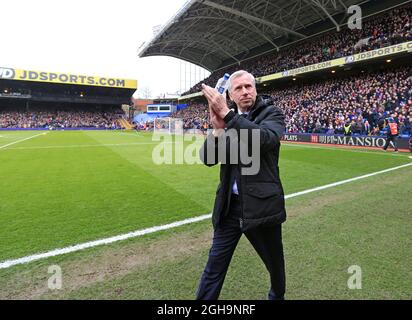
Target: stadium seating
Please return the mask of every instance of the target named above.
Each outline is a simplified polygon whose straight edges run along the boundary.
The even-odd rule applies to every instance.
[[[384,120],[387,115],[394,113],[399,124],[401,134],[407,136],[411,135],[412,113],[412,67],[393,70],[379,71],[338,79],[318,82],[313,84],[301,85],[260,93],[272,96],[275,104],[284,110],[286,116],[287,132],[294,133],[318,133],[343,134],[343,125],[350,122],[352,134],[379,135],[384,134],[383,130]],[[177,112],[171,116],[183,119],[185,128],[203,129],[205,125],[211,127],[208,118],[208,107],[204,104],[193,104],[193,105]]]
[[[344,134],[344,124],[351,125],[351,135],[383,135],[384,118],[390,114],[394,114],[402,136],[410,136],[412,132],[412,68],[408,67],[396,70],[378,71],[355,76],[293,87],[261,93],[271,95],[277,105],[283,109],[286,115],[287,132]],[[245,61],[238,65],[214,72],[207,79],[196,85],[183,95],[200,91],[202,82],[212,86],[224,73],[242,69],[249,71],[257,77],[371,50],[412,40],[412,4],[372,17],[364,21],[362,30],[352,30],[346,29],[340,32],[329,32],[314,38],[304,40],[282,51],[269,54]],[[209,127],[207,106],[198,104],[178,112],[173,115],[184,119],[185,128],[199,128]]]
[[[389,11],[365,20],[361,30],[353,30],[345,29],[340,32],[331,32],[299,42],[292,46],[288,46],[286,49],[245,61],[240,64],[214,72],[208,78],[203,81],[198,83],[182,96],[200,91],[202,82],[214,86],[217,80],[227,72],[232,74],[235,70],[242,69],[249,71],[257,77],[317,63],[330,60],[337,58],[388,46],[395,44],[412,40],[412,4],[408,4],[407,6]]]
[[[94,128],[115,129],[120,128],[116,121],[121,117],[121,110],[113,111],[108,110],[99,112],[95,111],[55,111],[57,110],[49,111],[44,110],[38,111],[34,110],[32,111],[0,111],[0,128],[47,128],[52,129],[87,128]]]
[[[274,100],[276,105],[280,106],[285,111],[288,132],[319,133],[342,134],[345,123],[351,123],[351,134],[377,135],[382,134],[384,119],[390,114],[395,114],[395,118],[399,122],[401,133],[410,134],[410,128],[412,120],[412,86],[411,67],[394,70],[379,71],[341,79],[337,79],[308,85],[295,86],[290,88],[268,92]]]

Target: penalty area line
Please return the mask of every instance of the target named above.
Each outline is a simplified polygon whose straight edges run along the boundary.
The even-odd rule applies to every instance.
[[[158,232],[201,221],[211,218],[211,214],[204,215],[179,221],[164,225],[156,226],[108,238],[88,242],[46,252],[23,257],[22,258],[0,262],[0,269],[6,269],[16,265],[26,264],[31,262],[65,254],[71,253],[98,246],[105,245],[132,238],[138,237],[152,233]],[[314,188],[284,196],[288,199],[300,196],[306,194],[334,187],[352,182],[385,173],[401,169],[407,167],[412,166],[412,163],[408,163],[403,165],[356,177]]]
[[[15,141],[5,145],[1,146],[0,145],[0,149],[3,149],[9,146],[25,141],[35,138],[42,135],[45,135],[49,132],[45,132],[43,133],[37,134],[33,136],[28,137],[20,140]]]

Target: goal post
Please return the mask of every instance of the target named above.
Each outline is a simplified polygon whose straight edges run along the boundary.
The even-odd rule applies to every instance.
[[[164,117],[160,118],[155,118],[154,121],[154,133],[171,134],[171,135],[178,134],[183,134],[183,121],[181,118]]]

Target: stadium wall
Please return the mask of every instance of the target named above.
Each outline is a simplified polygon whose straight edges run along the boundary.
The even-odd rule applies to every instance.
[[[383,148],[386,142],[386,137],[380,136],[355,136],[333,135],[311,134],[300,133],[298,134],[285,134],[282,139],[284,141],[291,142],[315,144],[334,145],[355,147],[370,148]],[[408,138],[397,138],[398,146],[399,150],[410,151],[410,143]]]

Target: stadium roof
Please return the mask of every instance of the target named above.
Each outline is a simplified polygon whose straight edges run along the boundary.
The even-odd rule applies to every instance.
[[[309,37],[320,32],[333,28],[338,29],[348,18],[348,8],[352,5],[356,4],[361,6],[364,16],[373,14],[408,1],[402,0],[190,0],[181,9],[150,42],[144,45],[139,53],[139,57],[154,56],[170,56],[185,60],[201,66],[211,71],[229,65],[270,50],[276,50],[292,42]]]

